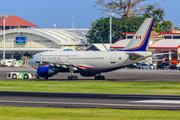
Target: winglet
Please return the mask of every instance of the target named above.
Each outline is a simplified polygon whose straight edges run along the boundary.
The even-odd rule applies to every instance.
[[[148,45],[149,38],[153,24],[154,20],[154,18],[146,18],[145,20],[136,33],[132,39],[126,47],[121,50],[122,51],[146,51],[147,43]]]

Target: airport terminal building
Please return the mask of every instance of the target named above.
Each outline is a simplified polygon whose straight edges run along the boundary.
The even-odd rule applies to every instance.
[[[174,33],[157,33],[154,31],[151,32],[151,33],[147,47],[147,51],[150,51],[154,53],[165,53],[169,52],[169,55],[161,55],[163,56],[169,59],[169,60],[173,60],[173,58],[177,58],[175,59],[179,64],[180,62],[180,31],[171,31]],[[123,33],[126,34],[126,39],[123,39],[118,41],[112,45],[111,46],[112,49],[119,50],[123,48],[129,43],[131,39],[134,35],[136,33]],[[162,57],[160,56],[159,56],[160,58]],[[172,53],[174,54],[171,54]]]
[[[74,50],[78,51],[83,50],[88,46],[88,42],[86,38],[86,35],[88,31],[88,29],[62,29],[58,28],[48,29],[38,29],[36,25],[16,16],[7,16],[6,20],[5,41],[5,58],[8,59],[18,59],[16,60],[22,59],[23,56],[31,57],[33,55],[39,52],[53,50],[61,50],[61,51],[69,49],[70,50]],[[0,18],[0,59],[4,58],[3,57],[3,20],[4,19]],[[35,28],[30,28],[30,27],[34,27]]]

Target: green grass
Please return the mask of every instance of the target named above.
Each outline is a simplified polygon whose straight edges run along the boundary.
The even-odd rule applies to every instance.
[[[56,81],[34,81],[14,80],[0,80],[0,90],[9,91],[32,91],[51,92],[65,92],[84,93],[107,93],[126,94],[163,94],[176,95],[180,95],[180,82],[117,82],[97,81],[70,81],[66,82]]]
[[[0,119],[3,120],[176,120],[180,119],[180,111],[176,111],[158,110],[128,110],[108,109],[68,109],[48,108],[44,108],[16,107],[9,107],[4,106],[0,107]]]

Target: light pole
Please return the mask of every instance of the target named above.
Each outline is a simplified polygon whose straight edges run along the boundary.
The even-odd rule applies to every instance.
[[[114,15],[114,13],[107,13],[106,15],[110,17],[110,52],[111,50],[112,38],[112,18]]]
[[[59,22],[59,27],[60,29],[60,25],[61,25]]]
[[[7,15],[1,15],[0,18],[3,18],[3,61],[5,58],[5,20],[7,17]]]

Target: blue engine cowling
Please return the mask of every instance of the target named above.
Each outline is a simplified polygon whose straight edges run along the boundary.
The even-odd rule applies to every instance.
[[[42,66],[38,68],[37,71],[38,76],[43,77],[51,77],[56,74],[59,73],[53,69],[52,68],[54,67],[50,66]]]

